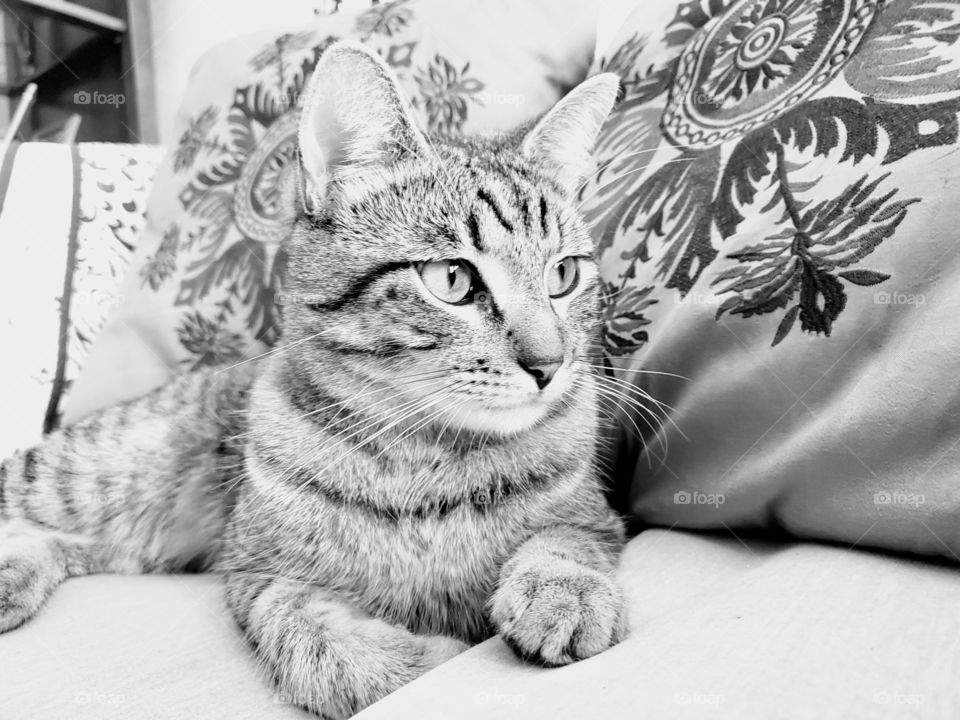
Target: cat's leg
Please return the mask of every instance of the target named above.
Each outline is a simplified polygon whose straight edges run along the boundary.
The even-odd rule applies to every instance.
[[[0,632],[14,629],[35,615],[55,588],[68,577],[87,574],[93,570],[89,541],[74,535],[48,530],[24,521],[0,521]]]
[[[95,413],[73,425],[52,432],[37,445],[0,460],[0,633],[18,626],[34,615],[53,590],[68,577],[103,572],[119,573],[168,572],[209,567],[217,555],[238,480],[242,396],[252,379],[242,367],[226,372],[189,374],[139,399]]]
[[[333,593],[318,586],[242,573],[232,573],[227,580],[227,603],[283,698],[325,718],[344,718],[349,717],[424,673],[467,649],[467,644],[447,636],[421,636],[373,617],[345,602]]]
[[[599,653],[618,642],[626,633],[626,619],[622,592],[613,575],[623,534],[568,526],[555,526],[541,531],[526,541],[502,568],[498,586],[489,603],[491,619],[506,643],[522,658],[548,666],[564,665]]]

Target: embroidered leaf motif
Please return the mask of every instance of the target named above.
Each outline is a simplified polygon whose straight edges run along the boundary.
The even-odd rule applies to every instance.
[[[881,100],[897,101],[909,98],[947,94],[954,96],[960,91],[960,71],[956,62],[960,32],[960,6],[940,0],[911,0],[907,2],[889,3],[873,24],[870,34],[858,49],[857,61],[845,66],[844,75],[851,86],[868,96]]]
[[[664,278],[666,287],[679,289],[683,295],[694,285],[700,274],[713,260],[717,252],[710,242],[711,180],[718,173],[719,149],[700,154],[686,153],[661,161],[640,157],[631,158],[630,164],[638,167],[620,171],[612,180],[601,184],[598,189],[601,199],[585,213],[586,220],[595,226],[599,252],[613,245],[619,234],[632,237],[633,249],[621,259],[646,261],[652,255],[658,255],[657,277]],[[655,168],[635,191],[628,190],[650,167]],[[665,249],[660,253],[653,252],[654,243],[664,243]]]
[[[192,370],[204,366],[213,366],[240,359],[242,356],[243,340],[242,336],[223,327],[223,323],[209,319],[196,310],[186,315],[177,330],[178,337],[183,347],[193,354]]]
[[[773,344],[778,344],[788,335],[798,317],[802,331],[830,336],[834,322],[847,305],[847,295],[841,279],[860,286],[876,285],[889,278],[887,274],[872,270],[859,269],[840,272],[836,270],[858,263],[894,232],[906,215],[908,206],[920,199],[894,200],[896,189],[878,195],[877,190],[888,174],[871,181],[865,175],[846,188],[838,197],[801,208],[786,174],[782,149],[777,152],[778,201],[784,204],[783,228],[760,243],[748,246],[727,256],[741,263],[718,274],[712,284],[725,284],[718,292],[722,294],[733,293],[719,306],[717,318],[727,313],[748,317],[769,313],[786,307],[798,297],[799,302],[787,312],[777,329]]]
[[[142,279],[141,285],[149,285],[155,292],[173,273],[177,267],[177,258],[180,230],[178,224],[174,223],[164,232],[161,242],[156,251],[145,263],[139,272]]]
[[[960,78],[955,49],[960,46],[960,5],[932,0],[850,4],[799,0],[682,0],[661,41],[648,47],[643,21],[629,23],[639,29],[600,65],[619,74],[626,93],[604,126],[596,147],[598,169],[580,196],[609,280],[643,286],[647,300],[674,287],[683,297],[705,270],[713,275],[720,303],[716,316],[782,314],[773,341],[780,344],[799,322],[802,331],[829,335],[851,292],[886,282],[890,274],[856,266],[895,231],[917,198],[902,199],[873,171],[924,149],[956,145],[960,136]],[[862,95],[824,96],[839,71]],[[820,191],[838,177],[851,183],[841,193]],[[728,261],[719,271],[711,267],[722,248]],[[808,100],[811,77],[821,97]],[[812,171],[831,174],[825,186]],[[834,52],[846,43],[848,52]]]
[[[407,0],[393,0],[393,1],[375,5],[369,10],[360,15],[357,20],[356,29],[363,40],[367,40],[372,36],[377,34],[392,37],[407,27],[413,15],[413,11],[406,6]]]
[[[787,336],[794,325],[797,317],[801,308],[799,305],[795,305],[787,311],[778,327],[773,341],[771,346],[776,346]]]
[[[419,69],[415,77],[420,93],[419,97],[413,98],[412,105],[418,108],[422,106],[426,111],[429,129],[433,132],[448,135],[459,133],[468,116],[468,100],[479,104],[480,100],[477,95],[486,87],[479,79],[468,77],[470,64],[466,63],[459,71],[447,58],[437,54],[428,67]]]
[[[744,218],[738,207],[752,203],[759,188],[773,170],[768,158],[788,145],[802,151],[812,147],[814,155],[825,157],[843,143],[843,150],[836,162],[843,162],[849,159],[858,162],[865,157],[875,155],[878,147],[878,134],[875,120],[862,103],[844,98],[832,97],[810,102],[783,116],[773,124],[755,131],[746,137],[735,147],[725,168],[718,192],[716,211],[717,226],[725,238],[732,236]]]
[[[215,106],[209,106],[198,115],[188,121],[187,129],[183,132],[173,153],[173,164],[175,173],[189,169],[195,162],[198,156],[202,151],[217,152],[223,152],[223,145],[211,137],[211,132],[218,118],[219,112]]]
[[[652,286],[641,289],[630,286],[619,288],[611,283],[604,283],[603,292],[605,299],[604,305],[603,342],[607,355],[618,356],[630,354],[643,346],[649,339],[647,331],[643,328],[651,324],[644,314],[646,309],[659,301],[650,297]]]
[[[853,270],[838,273],[839,277],[855,284],[863,286],[871,286],[880,283],[892,277],[888,274],[866,270]]]

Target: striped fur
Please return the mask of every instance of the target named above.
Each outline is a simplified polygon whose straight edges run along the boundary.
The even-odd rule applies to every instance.
[[[604,503],[593,462],[598,428],[596,391],[587,358],[597,325],[598,297],[590,241],[573,202],[580,171],[559,172],[554,165],[592,139],[617,87],[607,77],[590,82],[531,130],[491,140],[430,141],[417,130],[389,72],[377,58],[357,47],[342,44],[327,51],[307,99],[301,133],[301,214],[288,245],[288,295],[283,346],[261,360],[181,378],[147,396],[87,418],[0,464],[0,631],[14,628],[36,613],[49,593],[67,577],[100,572],[136,573],[215,569],[225,575],[228,606],[282,697],[324,717],[345,718],[496,631],[523,657],[542,664],[560,665],[603,651],[623,635],[622,597],[611,576],[622,539],[622,525]],[[443,304],[418,280],[421,263],[464,258],[476,268],[484,287],[469,304]],[[551,299],[545,291],[545,274],[561,256],[582,257],[580,283],[571,294]],[[561,357],[552,382],[535,382],[522,358]]]

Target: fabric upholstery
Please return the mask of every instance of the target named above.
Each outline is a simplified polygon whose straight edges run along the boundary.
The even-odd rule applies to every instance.
[[[12,146],[0,172],[0,346],[7,351],[0,383],[4,411],[0,418],[0,458],[38,441],[43,431],[59,422],[61,406],[81,368],[89,346],[119,298],[119,286],[143,226],[146,195],[160,159],[160,149],[151,146],[90,143],[76,145],[25,143]]]
[[[838,547],[775,544],[657,530],[643,533],[629,544],[619,571],[629,599],[631,635],[624,643],[593,659],[564,668],[547,670],[523,664],[496,638],[468,651],[362,713],[361,720],[520,718],[732,718],[951,718],[960,702],[957,671],[960,666],[960,578],[955,569]],[[307,717],[276,698],[257,673],[254,661],[226,612],[218,579],[208,576],[97,577],[69,580],[33,622],[0,638],[0,705],[3,717],[37,720],[113,718],[238,720]]]
[[[357,716],[359,720],[429,720],[635,718],[672,720],[690,718],[764,719],[811,718],[858,720],[955,717],[960,695],[955,679],[960,657],[957,640],[960,579],[957,570],[836,547],[768,544],[658,530],[645,532],[629,544],[619,572],[629,599],[631,635],[625,642],[594,658],[559,669],[541,669],[521,663],[497,637],[455,659]]]
[[[583,190],[583,208],[597,239],[608,300],[604,345],[610,365],[607,402],[621,407],[623,439],[616,456],[623,505],[644,523],[698,528],[748,527],[786,530],[792,534],[960,558],[960,398],[955,379],[960,373],[960,330],[956,311],[960,268],[956,231],[958,225],[960,76],[955,29],[960,13],[957,3],[763,0],[640,3],[595,67],[620,73],[626,93],[604,128],[597,146],[598,171]],[[621,401],[625,394],[647,405],[644,411]]]

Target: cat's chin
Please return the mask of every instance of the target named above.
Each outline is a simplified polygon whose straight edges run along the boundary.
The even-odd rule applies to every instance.
[[[461,406],[451,411],[452,419],[447,426],[454,429],[459,428],[465,431],[511,436],[525,431],[535,426],[549,414],[552,404],[539,398],[530,402],[507,407],[492,407],[476,403]]]

